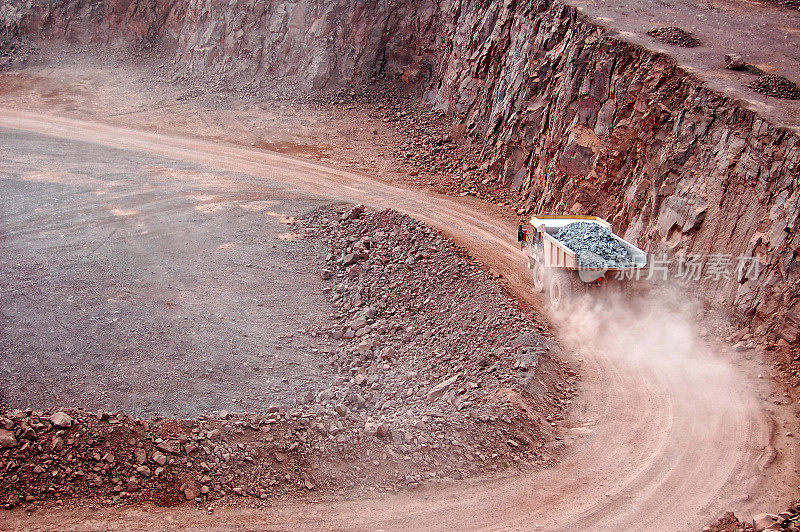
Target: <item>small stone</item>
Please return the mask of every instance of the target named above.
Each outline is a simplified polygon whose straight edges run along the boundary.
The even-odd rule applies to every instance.
[[[194,484],[190,484],[184,488],[184,496],[187,501],[193,500],[200,496],[201,492]]]
[[[0,448],[11,448],[15,447],[18,443],[13,433],[8,430],[0,429]]]
[[[140,488],[138,481],[135,477],[132,477],[127,481],[126,486],[126,491],[131,492],[135,492],[139,490]]]
[[[139,464],[146,464],[147,460],[147,456],[146,451],[142,448],[136,448],[133,452],[134,457],[135,461]]]
[[[74,420],[67,414],[63,412],[59,411],[52,414],[50,418],[50,422],[55,426],[61,428],[70,428],[72,425]]]
[[[366,325],[367,321],[366,317],[362,316],[359,316],[350,322],[349,326],[352,330],[356,331],[360,329]]]
[[[138,473],[145,477],[150,477],[152,473],[149,467],[145,465],[141,465],[136,468],[137,473]]]
[[[180,454],[180,443],[175,440],[168,440],[158,444],[156,447],[159,450],[165,453],[172,454]]]
[[[158,451],[155,451],[151,456],[152,461],[154,462],[160,466],[164,466],[165,465],[167,460],[166,455]]]
[[[115,461],[115,456],[114,454],[109,452],[105,454],[102,458],[102,460],[108,463],[114,463]]]
[[[437,385],[432,388],[427,394],[427,399],[430,400],[437,398],[444,394],[460,376],[459,374],[449,378]]]

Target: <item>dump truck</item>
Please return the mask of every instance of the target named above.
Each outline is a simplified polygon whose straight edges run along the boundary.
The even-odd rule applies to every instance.
[[[519,225],[518,238],[522,252],[528,260],[528,266],[532,271],[534,289],[538,292],[546,291],[553,306],[559,308],[589,290],[609,285],[619,286],[624,279],[638,278],[638,270],[647,267],[647,256],[645,252],[613,233],[610,222],[596,216],[578,216],[536,215],[531,218],[528,226]]]

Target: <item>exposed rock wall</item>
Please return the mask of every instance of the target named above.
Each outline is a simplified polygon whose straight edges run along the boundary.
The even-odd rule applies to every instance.
[[[730,100],[702,87],[701,83],[676,66],[673,60],[614,38],[607,30],[581,19],[576,10],[555,2],[463,2],[457,22],[450,28],[452,47],[437,66],[440,83],[427,95],[434,104],[467,122],[471,138],[481,143],[490,171],[523,195],[532,211],[560,213],[593,213],[609,218],[618,230],[648,250],[707,254],[760,255],[762,263],[759,278],[698,282],[696,288],[714,302],[734,306],[741,316],[773,328],[789,342],[797,342],[800,317],[797,264],[800,140],[796,134],[776,128]]]
[[[51,2],[44,0],[7,0],[0,8],[0,23],[9,31],[89,42],[158,42],[172,44],[177,74],[260,84],[286,79],[299,88],[324,88],[381,75],[425,85],[429,102],[466,124],[468,137],[479,145],[491,174],[522,194],[532,211],[594,213],[611,219],[616,229],[650,251],[693,252],[762,256],[759,279],[698,282],[697,288],[715,302],[734,306],[741,316],[773,329],[790,342],[800,342],[797,253],[799,140],[796,134],[775,127],[733,102],[707,89],[670,59],[617,39],[605,29],[581,18],[576,10],[550,0],[329,0],[118,0]]]
[[[419,2],[343,0],[328,1],[322,0],[291,1],[277,0],[189,0],[177,58],[178,69],[189,75],[214,73],[240,81],[296,80],[302,88],[319,89],[358,79],[368,79],[380,74],[396,77],[406,75],[410,81],[429,73],[432,66],[423,59],[439,36],[431,21],[436,20],[437,4],[428,0]]]
[[[174,55],[176,76],[210,79],[244,85],[281,84],[298,90],[325,89],[381,75],[413,82],[430,78],[437,49],[444,35],[440,30],[440,3],[433,0],[410,2],[406,0],[121,0],[73,0],[62,2],[43,0],[9,0],[0,5],[0,25],[6,32],[86,43],[99,43],[115,45],[165,44]]]
[[[32,37],[65,39],[73,42],[123,46],[175,41],[185,9],[183,2],[172,0],[61,0],[8,0],[0,3],[0,27],[6,34]]]

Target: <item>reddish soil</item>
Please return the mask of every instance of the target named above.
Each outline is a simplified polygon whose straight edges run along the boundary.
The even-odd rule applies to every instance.
[[[633,303],[557,319],[557,333],[574,354],[564,356],[582,374],[581,393],[563,422],[564,448],[556,467],[464,481],[429,481],[413,491],[343,500],[341,494],[275,502],[269,509],[218,508],[212,513],[188,505],[165,509],[145,504],[100,509],[31,505],[0,515],[2,526],[24,528],[179,528],[190,520],[199,528],[229,528],[233,522],[252,528],[520,528],[536,523],[544,529],[567,529],[578,524],[610,529],[697,529],[732,508],[744,516],[789,505],[797,482],[797,450],[791,435],[798,413],[794,400],[772,384],[763,354],[737,339],[735,329],[704,311],[686,312],[687,300],[648,296]],[[296,195],[396,209],[436,227],[482,263],[524,307],[544,313],[543,301],[531,291],[530,279],[513,240],[517,218],[502,191],[483,190],[479,183],[446,173],[438,178],[434,161],[458,157],[444,166],[471,172],[470,153],[458,153],[458,131],[451,131],[433,115],[419,117],[402,94],[394,93],[388,109],[364,104],[357,93],[342,95],[329,107],[316,101],[293,102],[233,94],[212,94],[160,82],[146,70],[78,57],[56,55],[54,61],[0,75],[1,127],[13,137],[35,133],[61,149],[72,141],[86,142],[92,151],[110,149],[201,166],[231,179],[225,188],[260,189],[265,175]],[[397,137],[399,129],[416,124],[437,130],[437,141]],[[493,199],[493,204],[470,197],[455,198],[439,195],[418,185],[433,186],[457,195],[467,193]],[[620,334],[621,341],[613,340],[606,330]],[[412,162],[400,164],[395,154]]]
[[[5,516],[18,526],[53,526],[86,527],[122,526],[169,527],[168,516],[188,512],[199,526],[218,526],[230,519],[242,519],[251,526],[334,527],[413,527],[436,522],[438,527],[494,526],[538,522],[547,528],[561,528],[579,518],[609,528],[646,528],[679,529],[699,527],[728,508],[753,514],[767,504],[789,504],[788,485],[794,484],[795,445],[776,431],[763,399],[772,401],[769,381],[756,379],[758,361],[706,351],[693,342],[691,320],[671,322],[662,340],[651,334],[654,315],[632,313],[622,308],[620,316],[608,315],[609,323],[625,324],[621,331],[642,331],[641,336],[593,346],[584,337],[567,332],[588,330],[565,323],[562,335],[582,352],[572,363],[580,366],[583,380],[580,398],[565,421],[567,447],[559,466],[513,477],[424,488],[418,493],[347,502],[325,502],[312,514],[303,504],[284,502],[268,512],[216,511],[210,516],[187,508],[176,510],[107,509],[95,512],[39,510],[30,519],[20,512]],[[529,275],[522,265],[513,239],[514,225],[486,212],[490,207],[398,186],[313,163],[223,143],[168,136],[67,119],[8,111],[0,121],[1,126],[131,149],[248,175],[270,175],[296,190],[348,201],[360,201],[379,208],[393,206],[444,230],[479,260],[497,271],[513,294],[537,307],[542,304],[530,291]],[[769,408],[794,418],[794,407],[777,400]],[[673,338],[683,338],[680,350],[674,350]],[[652,302],[643,302],[646,308],[660,308]]]

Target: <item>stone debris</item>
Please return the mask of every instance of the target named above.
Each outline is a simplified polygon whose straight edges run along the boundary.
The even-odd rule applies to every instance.
[[[794,532],[800,532],[800,501],[795,501],[787,510],[777,514],[763,513],[755,514],[749,522],[740,521],[733,512],[728,512],[721,518],[713,524],[703,528],[703,532],[759,532],[773,530],[780,530]]]
[[[15,37],[0,39],[0,71],[8,69],[13,66],[22,64],[28,61],[34,55],[38,52],[37,46],[29,40]]]
[[[656,27],[647,32],[647,34],[656,40],[663,43],[683,47],[696,47],[701,44],[700,40],[690,32],[677,27]]]
[[[748,87],[759,93],[777,98],[795,100],[800,99],[800,89],[795,83],[780,75],[776,74],[766,74],[751,82]]]
[[[557,346],[543,326],[521,311],[503,292],[501,286],[450,241],[418,221],[391,211],[376,212],[359,207],[317,210],[296,223],[322,248],[320,263],[308,267],[331,272],[324,289],[333,310],[330,329],[314,331],[334,339],[323,351],[331,377],[296,403],[266,405],[260,413],[226,412],[187,420],[134,418],[121,413],[90,413],[78,409],[46,411],[26,410],[0,411],[0,503],[8,508],[18,505],[77,498],[109,505],[138,500],[166,506],[188,500],[205,505],[268,504],[273,498],[301,493],[405,489],[435,478],[458,479],[547,463],[555,451],[546,444],[554,437],[552,425],[544,426],[539,419],[560,420],[575,391],[576,374],[549,355]]]
[[[14,433],[7,430],[0,429],[0,448],[11,448],[16,447],[18,443],[14,435]]]
[[[579,266],[587,268],[604,268],[627,267],[633,265],[633,260],[627,249],[604,227],[594,222],[574,222],[563,227],[556,233],[555,238],[571,250],[576,253]]]

